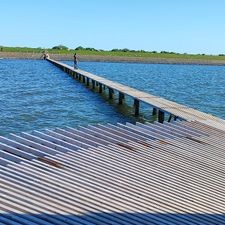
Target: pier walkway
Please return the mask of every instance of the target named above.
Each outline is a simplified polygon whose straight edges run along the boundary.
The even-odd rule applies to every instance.
[[[119,103],[123,103],[126,94],[134,98],[135,112],[138,116],[139,110],[139,101],[145,102],[158,111],[159,122],[150,123],[98,124],[86,126],[58,128],[42,131],[24,132],[20,134],[10,134],[6,137],[0,136],[0,225],[106,225],[177,225],[225,225],[225,151],[225,137],[224,120],[149,94],[128,87],[81,70],[76,70],[65,64],[49,59],[49,61],[62,69],[73,77],[101,91],[108,90],[110,99],[116,90],[119,94]],[[175,121],[170,118],[170,122],[165,121],[164,112],[179,118],[182,120]]]
[[[156,96],[150,94],[121,84],[101,77],[85,71],[80,69],[75,69],[67,64],[50,59],[47,60],[52,63],[67,73],[74,78],[79,80],[84,83],[88,86],[92,85],[92,89],[97,87],[101,94],[107,87],[109,94],[109,98],[113,98],[113,94],[117,91],[119,96],[119,104],[122,104],[126,94],[134,99],[134,111],[135,115],[139,115],[139,101],[147,104],[153,108],[153,114],[158,114],[158,121],[162,123],[165,119],[165,113],[169,114],[169,122],[173,118],[177,119],[178,118],[183,120],[192,121],[194,120],[206,124],[213,126],[220,129],[225,130],[225,120],[219,118],[209,114],[201,112],[192,108],[182,105],[172,101],[167,100],[163,98]]]
[[[225,225],[225,202],[224,198],[225,174],[224,152],[225,146],[225,132],[215,128],[196,121],[179,121],[161,124],[157,122],[153,124],[110,124],[89,126],[76,129],[69,127],[63,129],[47,130],[43,132],[35,131],[18,135],[13,134],[9,137],[0,137],[0,224],[15,225],[21,224],[32,225],[43,225],[92,224],[137,225],[144,224],[173,225],[177,224],[184,225]]]

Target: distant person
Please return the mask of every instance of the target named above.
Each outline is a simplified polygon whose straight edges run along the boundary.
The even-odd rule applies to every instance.
[[[46,53],[46,59],[49,59],[49,55],[50,54]]]
[[[46,58],[46,51],[43,51],[42,54],[41,58],[45,60]]]
[[[78,64],[77,55],[75,52],[74,57],[74,69],[78,69],[78,65],[77,67]]]
[[[49,59],[49,55],[47,51],[44,51],[42,57],[44,60]]]

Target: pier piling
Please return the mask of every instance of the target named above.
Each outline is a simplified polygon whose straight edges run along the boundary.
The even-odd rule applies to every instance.
[[[102,84],[99,83],[99,93],[102,93]]]
[[[95,89],[95,82],[96,81],[92,80],[92,89]]]
[[[113,99],[113,89],[109,88],[109,99]]]
[[[124,101],[125,95],[123,93],[119,92],[119,104],[123,104],[123,99]]]
[[[158,111],[158,122],[163,123],[164,122],[165,114],[163,111],[159,110]]]
[[[157,115],[157,109],[155,108],[153,108],[152,114],[153,116]]]
[[[172,122],[171,121],[173,115],[171,113],[168,119],[168,122]]]
[[[82,80],[84,84],[85,82],[85,76],[82,76]]]
[[[134,112],[135,116],[138,116],[139,114],[139,100],[135,99],[134,100]]]
[[[91,79],[87,78],[87,86],[89,86],[89,80]]]
[[[204,113],[194,109],[160,97],[147,93],[113,81],[104,78],[80,69],[75,69],[67,64],[50,59],[46,59],[50,62],[59,68],[66,72],[70,74],[75,74],[76,79],[79,79],[82,83],[81,79],[81,75],[83,80],[87,80],[87,86],[89,86],[89,78],[92,83],[92,87],[94,90],[96,85],[99,85],[99,92],[101,93],[107,87],[109,91],[109,99],[112,99],[114,91],[117,91],[119,94],[119,104],[122,104],[124,99],[125,95],[129,96],[134,99],[135,116],[139,114],[139,103],[140,101],[144,103],[149,105],[149,107],[153,107],[152,116],[158,116],[158,122],[163,123],[165,119],[165,113],[169,115],[169,122],[173,120],[176,121],[177,119],[182,120],[190,121],[195,120],[206,123],[206,124],[214,126],[217,128],[221,128],[222,124],[224,124],[224,120],[209,114]]]

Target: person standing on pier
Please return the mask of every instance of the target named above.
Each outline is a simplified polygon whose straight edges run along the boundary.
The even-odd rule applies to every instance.
[[[44,51],[42,57],[40,58],[43,58],[45,60],[50,58],[48,52],[46,51]]]
[[[78,69],[77,64],[78,64],[77,55],[75,52],[74,57],[74,69]]]

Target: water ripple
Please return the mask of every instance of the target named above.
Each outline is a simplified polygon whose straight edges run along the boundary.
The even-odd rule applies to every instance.
[[[40,130],[47,128],[84,125],[98,123],[134,122],[137,119],[133,117],[132,104],[132,99],[126,98],[127,105],[122,107],[117,104],[117,99],[114,101],[105,101],[108,95],[100,95],[89,90],[83,85],[72,79],[66,74],[46,61],[30,60],[0,60],[0,117],[1,121],[0,126],[0,135],[5,135],[11,132],[16,133],[23,131]],[[219,66],[177,65],[139,64],[86,62],[82,62],[78,65],[83,69],[124,84],[180,103],[218,116],[225,119],[225,96],[224,92],[225,80],[225,67]],[[149,106],[141,104],[141,115],[139,120],[152,120],[151,113]],[[65,62],[71,65],[72,62]]]

